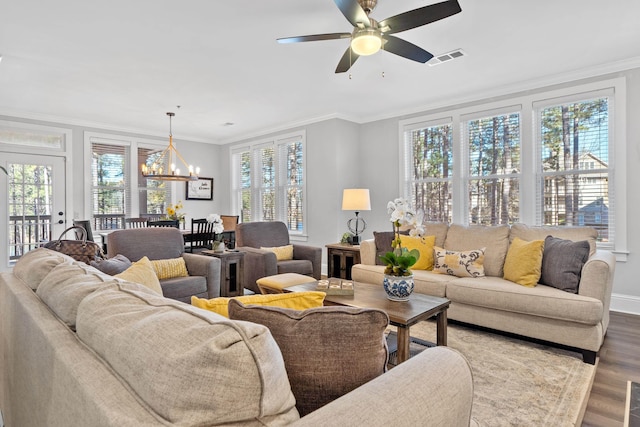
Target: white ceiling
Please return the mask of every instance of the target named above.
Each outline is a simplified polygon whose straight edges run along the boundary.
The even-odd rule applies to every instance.
[[[353,29],[331,0],[182,0],[119,0],[103,1],[71,0],[0,0],[0,114],[163,136],[168,133],[166,111],[176,111],[172,131],[177,139],[222,143],[323,118],[338,117],[361,122],[487,96],[594,74],[640,65],[640,0],[482,0],[459,0],[463,12],[420,28],[396,34],[436,55],[461,48],[467,56],[432,68],[385,52],[360,58],[348,74],[334,74],[335,67],[348,45],[348,39],[280,45],[275,40],[280,37],[348,31]],[[379,20],[429,4],[434,0],[381,0],[371,16]]]

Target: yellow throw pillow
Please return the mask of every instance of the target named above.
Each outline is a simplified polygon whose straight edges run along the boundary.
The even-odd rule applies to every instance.
[[[505,260],[504,269],[504,279],[508,280],[527,287],[535,287],[540,279],[544,247],[544,240],[536,240],[527,242],[517,237],[510,244]]]
[[[276,254],[277,261],[289,260],[293,260],[293,245],[284,245],[286,246],[274,247],[262,247],[259,249],[270,251]]]
[[[113,277],[115,277],[132,282],[141,284],[155,291],[161,295],[163,295],[161,286],[155,271],[150,260],[146,256],[136,262],[132,263],[131,267]]]
[[[150,261],[157,275],[160,280],[178,277],[184,277],[188,276],[188,273],[184,259],[185,258],[179,257],[180,258],[157,260]]]
[[[278,294],[269,294],[265,295],[257,294],[230,298],[222,297],[207,300],[192,296],[191,301],[191,305],[207,310],[212,311],[225,317],[229,317],[228,312],[228,303],[230,299],[236,299],[246,305],[274,306],[299,310],[323,306],[323,302],[326,294],[322,292],[308,291],[310,292],[297,292]]]
[[[434,249],[434,264],[433,271],[459,277],[481,277],[485,275],[483,266],[486,248],[468,251],[456,251],[446,250],[436,246]]]
[[[416,249],[420,252],[420,256],[417,262],[410,268],[417,270],[433,270],[433,262],[434,264],[433,252],[436,236],[431,236],[415,237],[404,235],[400,235],[401,244],[409,250]]]

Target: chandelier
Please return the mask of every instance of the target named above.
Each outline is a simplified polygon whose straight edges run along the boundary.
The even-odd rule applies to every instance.
[[[149,167],[146,163],[141,165],[142,176],[148,179],[168,181],[196,181],[200,172],[200,168],[196,167],[194,172],[194,167],[188,164],[173,145],[171,121],[175,113],[171,112],[166,112],[170,122],[169,144]],[[188,174],[184,175],[180,175],[181,169],[175,166],[178,160],[183,164]]]

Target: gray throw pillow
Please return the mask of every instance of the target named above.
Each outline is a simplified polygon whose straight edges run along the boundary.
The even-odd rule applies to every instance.
[[[232,298],[228,305],[230,319],[247,321],[267,326],[281,350],[292,391],[296,399],[296,405],[301,417],[336,399],[385,372],[388,354],[384,332],[388,324],[388,315],[381,310],[334,306],[313,308],[302,311],[274,307],[245,305]]]
[[[391,231],[387,232],[379,232],[373,231],[374,240],[376,247],[376,254],[375,265],[384,265],[379,257],[392,250],[392,246],[391,245],[394,238],[394,232]],[[400,234],[404,235],[408,235],[410,233],[407,231],[401,231]]]
[[[548,235],[545,239],[540,282],[545,285],[554,287],[570,293],[578,293],[578,289],[581,275],[582,268],[589,256],[590,248],[588,241],[580,241],[576,242],[558,238]]]
[[[107,259],[97,259],[91,262],[91,266],[92,266],[105,273],[112,276],[123,272],[127,269],[132,265],[131,261],[123,255],[119,254],[111,258]]]

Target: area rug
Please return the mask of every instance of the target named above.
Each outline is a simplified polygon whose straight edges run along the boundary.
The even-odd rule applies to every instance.
[[[597,367],[582,362],[581,354],[449,323],[448,330],[448,346],[461,352],[470,363],[474,381],[474,399],[471,416],[482,426],[580,426]],[[434,321],[423,321],[411,327],[411,336],[419,340],[435,341],[436,326]],[[411,348],[412,355],[427,348],[412,341]]]

